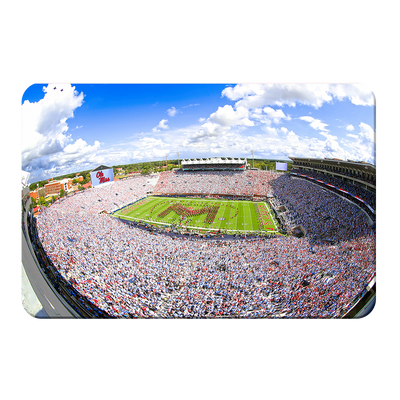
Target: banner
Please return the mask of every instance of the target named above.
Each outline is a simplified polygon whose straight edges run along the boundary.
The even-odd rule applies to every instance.
[[[108,182],[114,182],[113,170],[111,167],[110,169],[106,169],[97,171],[94,171],[90,173],[91,183],[92,187],[95,187]]]

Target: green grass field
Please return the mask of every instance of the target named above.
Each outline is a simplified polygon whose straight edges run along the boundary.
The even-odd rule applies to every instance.
[[[172,224],[178,227],[199,230],[216,231],[221,230],[229,233],[240,232],[252,232],[256,231],[271,232],[277,232],[276,224],[272,216],[268,205],[264,202],[201,199],[156,197],[149,197],[115,212],[114,216],[123,219],[141,221],[148,223],[162,225],[168,225]]]

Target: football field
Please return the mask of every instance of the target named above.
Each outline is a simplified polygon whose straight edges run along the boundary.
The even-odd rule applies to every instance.
[[[114,213],[114,216],[123,219],[134,221],[141,221],[147,223],[158,225],[174,225],[175,227],[199,230],[214,231],[222,230],[229,233],[240,232],[277,232],[277,228],[268,205],[264,202],[201,199],[185,198],[155,197],[148,197],[126,207]]]

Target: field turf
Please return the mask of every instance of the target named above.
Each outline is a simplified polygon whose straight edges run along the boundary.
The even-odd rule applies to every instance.
[[[251,232],[257,231],[272,232],[277,232],[275,223],[271,215],[269,208],[265,202],[242,201],[181,198],[153,197],[149,197],[115,212],[114,216],[123,219],[141,221],[148,223],[162,225],[168,225],[172,224],[179,227],[186,227],[190,229],[216,231],[221,230],[229,233],[246,231]]]

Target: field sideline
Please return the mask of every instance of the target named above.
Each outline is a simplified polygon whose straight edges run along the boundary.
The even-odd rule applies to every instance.
[[[126,207],[112,214],[117,218],[168,226],[172,224],[176,227],[199,230],[216,231],[220,230],[228,233],[241,232],[262,232],[278,233],[277,227],[271,212],[267,203],[263,202],[241,201],[215,199],[156,197],[150,196]]]

